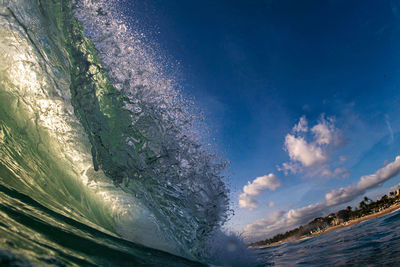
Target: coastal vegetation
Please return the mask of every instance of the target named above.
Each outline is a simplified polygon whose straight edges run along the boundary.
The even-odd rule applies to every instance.
[[[400,184],[397,190],[391,191],[387,196],[386,194],[374,202],[366,196],[359,204],[359,206],[353,209],[350,205],[345,209],[332,213],[325,217],[318,217],[306,224],[302,225],[299,227],[286,232],[278,234],[270,238],[252,243],[248,246],[255,247],[270,245],[280,242],[299,239],[316,234],[322,233],[335,226],[341,225],[345,225],[352,221],[359,219],[372,214],[380,212],[396,204],[400,204]]]

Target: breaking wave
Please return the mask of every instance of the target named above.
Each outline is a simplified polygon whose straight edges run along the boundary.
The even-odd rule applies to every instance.
[[[27,196],[40,206],[113,236],[120,236],[127,240],[188,258],[207,262],[215,258],[209,241],[221,235],[219,230],[230,215],[228,193],[222,173],[226,165],[209,146],[204,145],[200,131],[195,127],[196,115],[190,102],[183,99],[173,78],[168,76],[161,57],[147,46],[142,34],[124,22],[116,2],[81,0],[70,2],[66,1],[4,0],[0,6],[0,56],[2,64],[0,74],[0,180],[3,195],[14,191]]]

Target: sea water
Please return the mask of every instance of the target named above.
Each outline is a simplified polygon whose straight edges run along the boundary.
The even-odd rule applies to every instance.
[[[324,234],[319,235],[306,239],[286,243],[276,246],[259,249],[255,249],[258,256],[258,261],[263,263],[264,266],[293,266],[297,265],[304,266],[400,266],[400,210],[382,217],[364,221],[358,224],[343,228]]]

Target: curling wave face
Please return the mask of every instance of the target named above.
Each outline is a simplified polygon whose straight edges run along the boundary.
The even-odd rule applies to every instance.
[[[0,60],[5,63],[0,66],[0,182],[2,186],[28,196],[45,207],[106,233],[162,250],[204,261],[208,259],[207,240],[227,219],[228,205],[227,191],[221,173],[226,165],[209,149],[204,147],[194,126],[194,120],[189,104],[182,99],[172,80],[167,77],[152,51],[146,48],[139,34],[119,20],[116,4],[81,0],[73,2],[62,1],[6,0],[0,4]]]

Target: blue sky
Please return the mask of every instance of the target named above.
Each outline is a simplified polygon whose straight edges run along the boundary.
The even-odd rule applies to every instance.
[[[185,95],[191,96],[203,112],[215,143],[222,155],[231,162],[229,172],[232,203],[235,213],[227,227],[236,231],[244,231],[249,240],[265,237],[304,222],[297,215],[305,220],[349,205],[356,205],[364,195],[374,198],[388,192],[389,188],[400,182],[397,172],[400,143],[399,129],[400,97],[400,4],[393,1],[167,1],[150,0],[126,2],[126,13],[142,22],[143,29],[157,45],[157,49],[166,55]],[[338,202],[329,202],[326,195],[341,188],[350,195]],[[377,173],[367,185],[355,186],[363,176]],[[310,211],[303,208],[310,205]],[[243,200],[240,208],[239,197]]]

